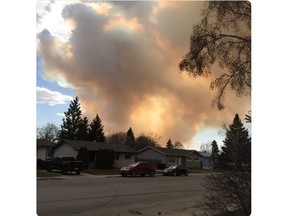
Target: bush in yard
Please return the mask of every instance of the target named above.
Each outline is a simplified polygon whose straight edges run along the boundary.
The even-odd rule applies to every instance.
[[[114,166],[114,152],[113,150],[105,149],[100,149],[96,154],[96,169],[112,169]]]
[[[86,147],[84,148],[80,148],[78,152],[78,154],[76,158],[76,160],[83,161],[84,161],[85,165],[84,164],[84,168],[88,168],[89,164],[89,156],[87,148]]]

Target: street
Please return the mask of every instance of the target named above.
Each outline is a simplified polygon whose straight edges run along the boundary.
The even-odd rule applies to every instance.
[[[97,216],[111,216],[154,215],[183,215],[181,216],[191,215],[192,209],[201,198],[204,192],[202,185],[205,174],[198,174],[194,173],[187,176],[166,177],[159,175],[152,177],[131,177],[111,176],[94,176],[83,173],[79,176],[75,175],[65,175],[63,179],[49,180],[37,180],[37,214],[40,216],[66,216],[70,215]]]

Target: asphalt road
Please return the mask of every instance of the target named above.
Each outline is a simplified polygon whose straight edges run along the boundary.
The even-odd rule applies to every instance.
[[[99,176],[94,176],[86,174],[81,174],[80,176],[74,175],[66,175],[63,179],[51,180],[37,180],[37,214],[40,216],[75,216],[79,215],[84,216],[123,216],[148,215],[146,216],[167,215],[171,216],[173,215],[182,216],[191,215],[193,208],[201,198],[204,192],[202,185],[205,174],[191,174],[188,176],[178,176],[172,177],[168,176],[142,177],[127,177],[115,176],[111,177]]]

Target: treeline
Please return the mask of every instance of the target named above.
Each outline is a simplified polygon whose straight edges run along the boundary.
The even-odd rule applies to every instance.
[[[52,123],[47,123],[43,128],[37,128],[37,138],[47,139],[56,144],[60,141],[64,139],[74,140],[91,141],[108,143],[117,144],[124,144],[136,150],[142,149],[148,146],[160,147],[159,141],[161,137],[155,135],[151,133],[147,135],[142,134],[136,138],[131,127],[125,132],[117,132],[106,136],[104,132],[104,126],[98,113],[89,125],[89,118],[82,115],[81,105],[77,96],[76,98],[72,100],[67,111],[64,113],[64,117],[62,120],[61,128],[60,129]],[[183,148],[182,142],[178,141],[172,143],[171,139],[169,139],[166,145],[167,148]]]

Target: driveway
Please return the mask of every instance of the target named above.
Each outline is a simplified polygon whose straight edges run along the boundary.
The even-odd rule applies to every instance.
[[[204,192],[202,185],[205,174],[191,174],[188,176],[163,177],[165,176],[145,177],[131,177],[109,176],[94,176],[87,174],[81,174],[80,176],[74,175],[67,175],[60,179],[50,180],[45,181],[41,180],[37,180],[37,214],[40,216],[66,216],[70,215],[97,216],[120,216],[143,215],[177,215],[181,216],[191,215],[192,209],[201,198]]]

